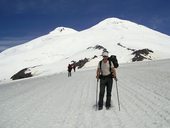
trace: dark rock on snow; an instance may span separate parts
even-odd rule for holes
[[[132,53],[132,55],[136,55],[132,58],[132,62],[137,61],[143,61],[145,59],[149,59],[144,56],[146,56],[151,53],[153,53],[153,51],[148,49],[140,49],[142,50],[137,50]]]
[[[25,68],[21,70],[15,74],[10,78],[13,80],[22,79],[23,78],[32,77],[33,75],[32,76],[31,72],[29,68]]]

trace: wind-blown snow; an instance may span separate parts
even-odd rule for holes
[[[120,97],[121,111],[118,109],[116,93],[115,82],[113,83],[112,96],[112,108],[109,110],[104,109],[100,111],[95,111],[96,95],[96,89],[97,83],[95,77],[96,67],[86,70],[72,73],[72,77],[67,77],[67,72],[53,75],[26,79],[8,83],[6,84],[0,84],[0,127],[3,128],[169,128],[170,126],[170,73],[169,66],[170,60],[154,61],[140,62],[125,64],[121,64],[117,70],[119,95]]]
[[[0,81],[9,80],[12,75],[25,68],[35,67],[32,69],[35,76],[40,75],[47,75],[62,72],[66,70],[68,64],[72,61],[78,61],[81,59],[87,58],[91,59],[95,55],[99,58],[96,58],[87,63],[86,63],[85,67],[90,66],[95,66],[100,59],[100,56],[103,50],[93,49],[86,49],[89,47],[93,47],[97,45],[100,45],[104,47],[112,54],[117,55],[119,63],[124,63],[131,62],[133,55],[131,55],[132,51],[126,49],[119,46],[118,43],[119,43],[128,48],[135,49],[142,49],[147,48],[155,52],[150,55],[153,60],[161,59],[165,59],[170,57],[170,37],[161,33],[155,31],[141,25],[136,24],[129,21],[119,19],[115,18],[110,18],[105,20],[90,28],[83,31],[77,31],[73,29],[64,27],[59,27],[54,30],[48,34],[28,42],[27,43],[10,48],[0,53],[0,69],[1,73],[0,77]]]

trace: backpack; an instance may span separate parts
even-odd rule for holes
[[[111,71],[111,61],[113,63],[114,67],[114,68],[118,68],[119,66],[117,58],[115,55],[112,55],[108,58],[110,67],[110,73]],[[100,63],[100,70],[101,68],[102,60],[98,63]]]
[[[110,61],[113,63],[114,67],[114,68],[118,68],[119,66],[117,58],[115,55],[111,55],[109,58],[109,62]]]

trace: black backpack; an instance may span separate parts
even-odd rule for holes
[[[109,60],[110,70],[111,72],[111,61],[113,63],[114,67],[114,68],[118,68],[119,66],[117,58],[115,55],[111,55],[108,59]],[[100,60],[100,70],[101,68],[102,60],[101,62]]]
[[[115,55],[112,55],[108,58],[110,62],[111,60],[112,64],[113,62],[114,68],[118,68],[119,66],[117,58]]]

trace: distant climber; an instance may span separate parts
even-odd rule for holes
[[[70,63],[68,66],[68,77],[71,77],[72,65]]]
[[[76,66],[77,65],[73,64],[72,67],[75,73],[76,69]]]

